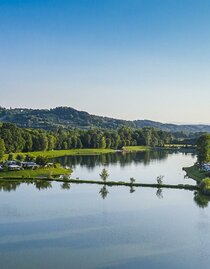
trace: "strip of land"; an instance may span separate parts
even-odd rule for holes
[[[58,166],[59,167],[44,168],[32,169],[28,169],[16,171],[10,171],[0,172],[0,178],[8,179],[15,178],[27,178],[41,178],[54,177],[58,177],[61,175],[69,175],[71,172],[71,170],[66,169],[62,167]]]
[[[29,152],[25,152],[15,153],[14,152],[13,157],[15,160],[18,155],[25,157],[28,155],[36,158],[38,156],[43,156],[49,158],[53,158],[66,156],[83,155],[98,155],[111,153],[115,153],[121,151],[129,152],[136,151],[146,151],[150,150],[150,147],[146,146],[130,146],[128,147],[123,147],[123,149],[122,150],[106,149],[89,149],[87,148],[83,149],[79,149],[59,150],[43,151]],[[5,154],[3,158],[5,160],[7,160],[9,155],[10,154]]]
[[[45,151],[27,152],[22,153],[22,152],[13,154],[13,158],[16,159],[17,156],[20,155],[24,157],[25,157],[28,155],[36,158],[38,156],[43,156],[49,158],[53,158],[66,156],[79,155],[97,155],[111,153],[115,153],[116,151],[112,149],[72,149],[68,150],[57,150]],[[9,154],[5,154],[4,156],[4,160],[6,160],[8,158]]]
[[[125,152],[135,152],[144,151],[148,151],[152,148],[148,146],[126,146],[121,149]]]
[[[207,173],[201,169],[200,169],[198,165],[194,165],[190,167],[184,167],[183,169],[187,174],[188,177],[193,179],[199,183],[200,182],[207,177],[208,177]]]
[[[181,189],[190,190],[195,191],[193,190],[197,190],[200,188],[196,185],[180,184],[175,185],[165,184],[161,184],[153,183],[155,184],[149,183],[133,183],[121,181],[107,181],[87,180],[73,179],[47,178],[26,178],[22,179],[17,177],[12,177],[14,178],[0,179],[0,183],[9,182],[16,182],[20,183],[21,182],[25,183],[27,182],[32,183],[37,181],[50,182],[61,182],[73,184],[92,184],[110,186],[118,186],[137,187],[163,188],[176,189]]]

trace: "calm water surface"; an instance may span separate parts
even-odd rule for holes
[[[157,193],[157,189],[143,188],[137,188],[132,194],[129,187],[109,187],[106,197],[100,191],[102,186],[86,185],[68,185],[56,183],[46,185],[16,184],[1,185],[0,202],[0,269],[70,269],[96,268],[107,269],[149,268],[154,269],[158,268],[186,269],[209,268],[210,262],[209,248],[210,236],[210,210],[207,199],[194,194],[194,192],[181,190],[163,190]],[[191,154],[176,153],[178,154],[167,154],[163,159],[152,155],[145,159],[145,155],[135,154],[126,161],[119,161],[120,156],[114,159],[110,160],[99,157],[90,157],[87,164],[88,158],[67,158],[66,162],[71,161],[74,168],[74,175],[83,178],[97,179],[102,167],[106,166],[112,179],[128,179],[132,176],[141,181],[147,181],[154,182],[157,175],[164,174],[164,182],[191,182],[185,178],[181,168],[186,165],[191,165],[195,160]]]
[[[137,182],[156,183],[157,176],[161,175],[165,176],[163,180],[165,183],[174,184],[184,183],[189,184],[195,184],[194,180],[184,178],[185,173],[181,168],[191,166],[196,161],[196,157],[193,153],[187,152],[177,152],[162,150],[157,151],[130,153],[123,154],[121,153],[115,154],[107,154],[96,156],[68,156],[54,159],[63,165],[67,165],[72,167],[74,171],[72,175],[73,178],[79,177],[81,179],[100,180],[99,174],[104,167],[109,171],[109,179],[117,181],[118,180],[128,181],[131,177],[135,178]]]

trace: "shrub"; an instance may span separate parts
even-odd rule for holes
[[[21,154],[19,154],[16,156],[16,160],[21,161],[23,161],[24,160],[24,156]]]
[[[103,181],[107,181],[105,180],[107,179],[109,175],[107,170],[104,168],[103,169],[100,175],[100,176]]]
[[[210,178],[206,178],[202,180],[199,186],[202,193],[205,194],[210,195]]]
[[[44,156],[39,155],[38,157],[37,155],[36,162],[37,164],[43,166],[45,166],[48,162],[48,158]]]
[[[25,157],[25,161],[27,162],[31,162],[35,160],[35,157],[27,154]]]
[[[157,184],[160,185],[164,184],[163,183],[163,179],[164,177],[165,176],[161,175],[159,176],[158,176],[156,180],[157,180]]]
[[[9,153],[8,157],[8,161],[12,161],[14,157],[14,154],[13,153]]]
[[[132,177],[131,179],[130,177],[130,182],[131,184],[135,183],[136,180]]]

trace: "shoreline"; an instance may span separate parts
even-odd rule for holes
[[[58,150],[44,151],[26,152],[12,153],[15,159],[18,156],[16,155],[20,155],[24,157],[27,155],[31,156],[36,157],[40,155],[49,158],[54,158],[68,156],[77,156],[93,155],[99,155],[112,153],[123,152],[145,151],[147,151],[151,149],[150,147],[144,146],[132,146],[128,147],[124,147],[121,149],[116,149],[118,150],[112,149],[92,149],[88,148],[80,149]],[[3,158],[5,160],[8,158],[9,154],[5,154]]]
[[[199,183],[204,179],[208,177],[208,174],[207,176],[206,172],[200,170],[198,166],[196,165],[194,165],[190,167],[183,167],[183,169],[186,173],[186,175],[190,178],[191,178],[197,182],[198,183]]]
[[[27,178],[11,177],[9,178],[0,178],[0,183],[10,182],[21,183],[33,183],[38,181],[47,182],[58,182],[74,184],[91,184],[109,186],[116,186],[137,187],[145,187],[161,189],[163,188],[174,189],[182,189],[194,191],[199,190],[199,186],[195,185],[183,184],[172,184],[174,185],[167,184],[147,183],[133,183],[121,181],[107,181],[87,180],[73,179],[45,178]]]

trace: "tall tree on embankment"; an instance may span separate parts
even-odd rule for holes
[[[4,140],[0,138],[0,161],[2,159],[6,149],[5,147]]]
[[[200,136],[198,140],[197,141],[197,150],[198,158],[198,162],[200,165],[204,163],[206,163],[210,161],[210,134],[205,134],[201,136]]]

